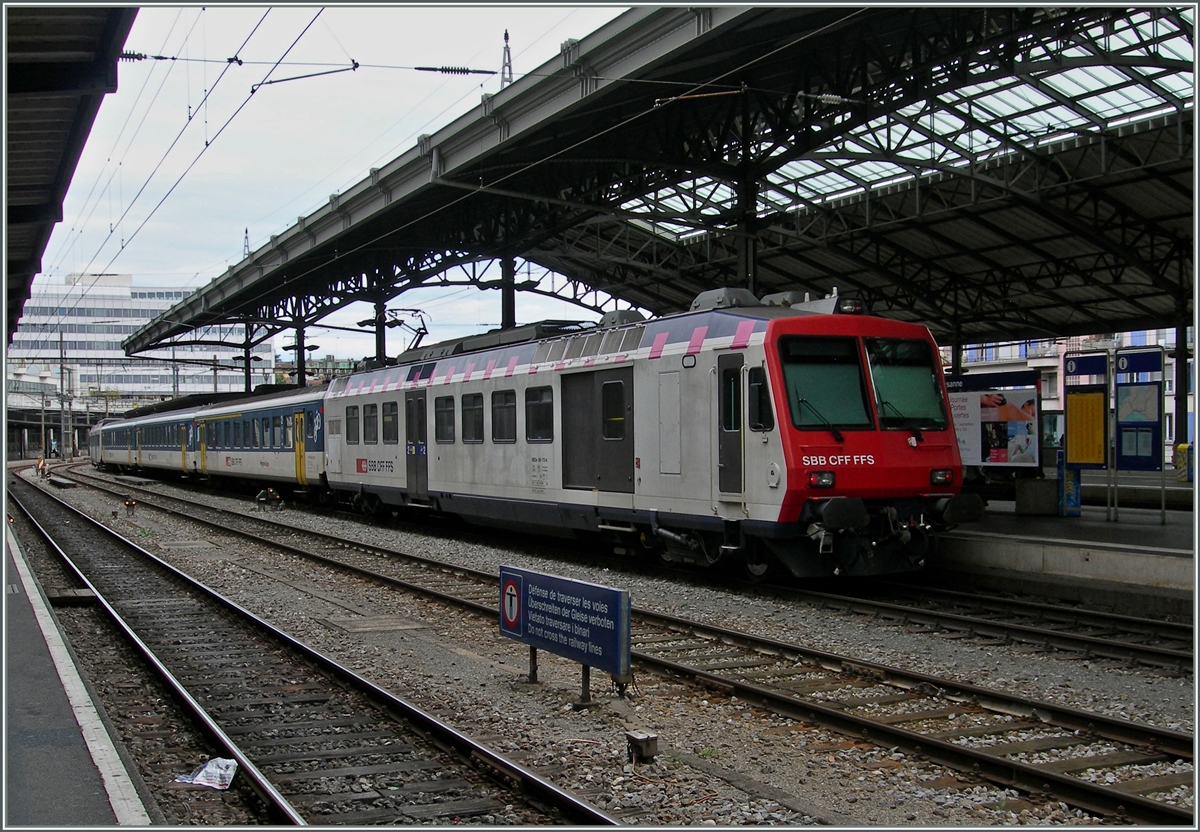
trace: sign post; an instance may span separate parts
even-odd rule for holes
[[[579,707],[590,705],[590,668],[595,667],[612,675],[622,690],[629,678],[631,655],[630,639],[631,607],[629,591],[503,566],[500,571],[500,634],[530,645],[530,682],[537,682],[536,650],[543,649],[582,664],[582,696]]]

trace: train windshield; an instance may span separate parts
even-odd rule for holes
[[[944,430],[947,426],[947,417],[931,345],[923,340],[864,338],[881,427],[885,429],[910,430]]]
[[[853,337],[805,336],[785,336],[780,339],[780,356],[792,424],[799,429],[827,429],[839,437],[838,428],[860,429],[873,427],[867,397],[857,339]]]

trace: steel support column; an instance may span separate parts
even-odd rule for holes
[[[506,254],[501,260],[501,329],[510,329],[516,327],[515,314],[515,257]]]

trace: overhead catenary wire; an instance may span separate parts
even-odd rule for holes
[[[553,161],[565,154],[636,122],[661,108],[661,104],[655,104],[635,113],[617,123],[561,149],[522,166],[500,177],[493,183],[468,192],[397,227],[381,233],[345,251],[336,251],[333,257],[284,279],[284,284],[298,281],[337,260],[351,255],[381,241],[437,214],[448,210],[479,193],[483,193],[507,181]],[[836,21],[814,30],[804,33],[773,49],[725,71],[706,81],[695,84],[677,99],[698,95],[713,88],[722,86],[719,82],[742,73],[756,64],[794,47],[807,40],[820,36],[827,31],[865,13],[866,9],[856,9]],[[263,290],[252,299],[264,298],[267,292]],[[273,282],[271,289],[276,293],[281,285]]]
[[[153,169],[124,210],[118,220],[115,226],[111,227],[109,233],[100,244],[98,248],[81,272],[86,273],[93,263],[113,237],[121,224],[137,202],[174,148],[193,121],[189,112],[189,117],[165,151]],[[262,25],[270,11],[269,8],[258,21],[258,22],[243,42],[239,50],[244,49],[254,35]],[[213,93],[224,76],[224,70],[218,77],[211,88],[206,92],[205,101]],[[78,299],[72,309],[76,307],[87,295],[91,285],[84,287]],[[123,239],[117,257],[124,248],[128,241]],[[193,24],[192,30],[189,30],[189,38],[196,25]],[[112,262],[110,260],[109,266],[115,259],[115,255]],[[206,140],[206,147],[210,143]],[[160,84],[160,92],[163,85]],[[145,222],[141,223],[144,227]],[[164,84],[166,79],[164,77]],[[141,226],[137,229],[140,230]],[[155,97],[157,98],[157,92]]]
[[[213,136],[211,140],[206,140],[205,145],[184,171],[180,175],[129,237],[128,239],[124,240],[121,248],[99,272],[105,273],[122,253],[125,247],[145,226],[180,183],[197,163],[211,145],[221,134],[237,116],[251,99],[253,95],[253,90]],[[317,19],[324,9],[322,8],[297,36],[284,52],[280,59],[267,72],[264,76],[264,82],[283,59],[296,45]],[[111,231],[105,241],[92,257],[88,264],[80,271],[87,273],[107,242],[112,238]],[[270,10],[269,8],[254,29],[243,43],[242,47],[243,49],[265,19]],[[86,296],[90,286],[85,288],[71,308],[74,309]],[[139,195],[143,192],[149,181],[149,177],[139,192]],[[175,142],[172,142],[172,147],[174,147]],[[156,165],[155,172],[159,169]],[[153,171],[150,176],[153,177],[154,173]],[[216,86],[216,82],[214,82],[214,89]],[[181,137],[183,131],[179,134]],[[168,148],[168,154],[171,148]],[[176,139],[178,142],[179,135]],[[186,131],[186,124],[184,128]]]

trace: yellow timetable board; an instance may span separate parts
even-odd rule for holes
[[[1065,460],[1067,465],[1107,465],[1105,443],[1107,412],[1107,396],[1103,390],[1067,392],[1065,413],[1066,429],[1066,449]]]

